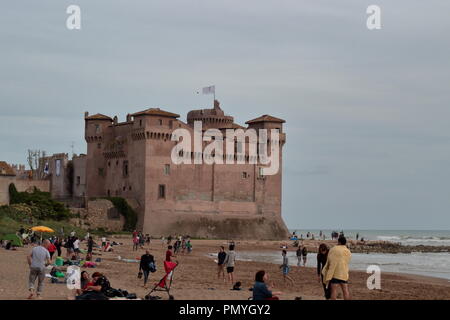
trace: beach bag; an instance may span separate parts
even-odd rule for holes
[[[156,266],[157,265],[153,262],[150,262],[149,265],[149,270],[152,274],[153,273],[157,271]]]
[[[142,272],[138,272],[138,276],[137,274],[138,279],[142,279],[143,273]]]

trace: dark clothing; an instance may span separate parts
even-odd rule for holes
[[[263,282],[256,281],[253,288],[253,300],[265,300],[271,298],[272,298],[272,293],[269,289],[268,291],[267,285]]]
[[[76,297],[76,300],[108,300],[108,298],[104,293],[95,291],[85,291],[84,293]]]
[[[166,253],[166,257],[165,261],[166,261],[170,262],[171,260],[171,256],[172,258],[173,254],[171,250],[167,250]]]
[[[54,244],[57,250],[58,256],[61,256],[61,240],[56,240]]]
[[[324,293],[325,298],[328,300],[331,298],[331,288],[329,287],[327,288],[326,284],[323,283],[323,275],[321,274],[322,270],[325,265],[327,261],[328,251],[326,254],[318,253],[317,256],[317,274],[321,277]]]
[[[91,239],[89,239],[88,242],[88,253],[92,253],[93,249],[93,247],[94,241]]]
[[[226,256],[226,252],[219,252],[218,255],[218,265],[220,265],[224,264],[224,263]]]
[[[139,269],[145,271],[150,271],[150,263],[153,262],[154,264],[154,259],[153,255],[149,254],[145,254],[141,256],[140,265]]]
[[[330,281],[330,283],[335,284],[346,284],[349,282],[344,280],[333,278]]]
[[[308,252],[306,247],[303,247],[302,251],[302,255],[304,256],[308,256],[307,255]]]
[[[101,286],[101,291],[102,293],[106,293],[111,287],[109,280],[106,277],[102,276],[103,277],[99,277],[94,284],[94,286]]]
[[[317,274],[320,275],[321,275],[322,270],[325,265],[327,261],[327,257],[328,253],[325,254],[319,253],[317,255]]]

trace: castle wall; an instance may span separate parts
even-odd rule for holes
[[[50,192],[50,182],[47,180],[25,180],[17,179],[13,176],[0,176],[0,205],[9,205],[9,185],[13,182],[16,187],[16,189],[20,192],[28,191],[32,191],[35,187],[42,191],[46,192]]]
[[[123,197],[137,204],[138,218],[138,228],[154,236],[166,236],[172,233],[188,233],[195,236],[222,238],[232,237],[237,238],[242,226],[246,226],[246,236],[264,239],[282,239],[289,233],[281,217],[281,166],[278,175],[259,177],[260,164],[173,164],[171,157],[172,148],[178,143],[170,140],[173,130],[179,127],[186,128],[193,133],[193,128],[170,116],[147,115],[140,113],[131,122],[131,117],[127,117],[127,122],[121,123],[90,119],[86,121],[86,139],[88,143],[87,169],[87,193],[88,197],[117,196]],[[210,126],[221,126],[224,122],[228,126],[234,125],[232,117],[223,118],[210,118]],[[282,127],[278,124],[254,124],[257,128]],[[103,176],[99,175],[98,168],[102,168]],[[209,142],[203,142],[203,149]],[[151,112],[161,112],[154,108]],[[195,112],[190,116],[199,116]]]

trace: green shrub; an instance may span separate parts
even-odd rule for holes
[[[10,200],[10,205],[19,204],[25,204],[29,205],[31,209],[31,213],[32,217],[42,220],[46,219],[63,220],[68,219],[71,215],[69,209],[65,207],[63,203],[53,200],[48,192],[43,192],[36,188],[31,193],[27,192],[18,192],[14,184],[10,184],[9,188]]]
[[[134,210],[127,202],[124,198],[118,197],[106,197],[102,199],[106,199],[112,202],[114,206],[125,219],[125,221],[123,229],[125,231],[131,231],[135,229],[136,228],[137,220],[137,214]]]

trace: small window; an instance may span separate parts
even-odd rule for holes
[[[242,177],[243,179],[247,179],[248,177],[248,173],[246,172],[242,172]]]
[[[140,119],[139,124],[142,128],[142,120],[141,121]]]
[[[123,177],[127,177],[128,175],[128,160],[124,160],[123,163]]]
[[[97,146],[98,149],[101,149],[101,143],[98,143]]]
[[[98,175],[102,177],[104,176],[104,168],[98,168]]]
[[[159,119],[159,125],[162,125],[163,124],[163,120],[161,119]]]
[[[170,164],[165,164],[164,169],[164,174],[166,175],[170,175]]]
[[[132,189],[131,184],[129,187],[130,192]]]
[[[120,161],[116,160],[116,166],[120,163],[118,162]]]
[[[107,192],[108,198],[111,194],[111,193],[109,189],[108,188]]]
[[[126,186],[123,186],[123,191],[127,190],[126,189]]]
[[[259,167],[258,169],[258,173],[259,177],[264,177],[263,170],[264,172],[263,167]]]
[[[80,176],[77,176],[76,180],[76,184],[79,185],[80,185],[81,180]]]
[[[158,192],[158,198],[163,199],[165,199],[165,185],[159,185]]]
[[[112,162],[108,161],[108,167],[110,167],[111,163]]]
[[[97,124],[95,126],[95,133],[98,134],[100,133],[100,126],[101,125]]]

